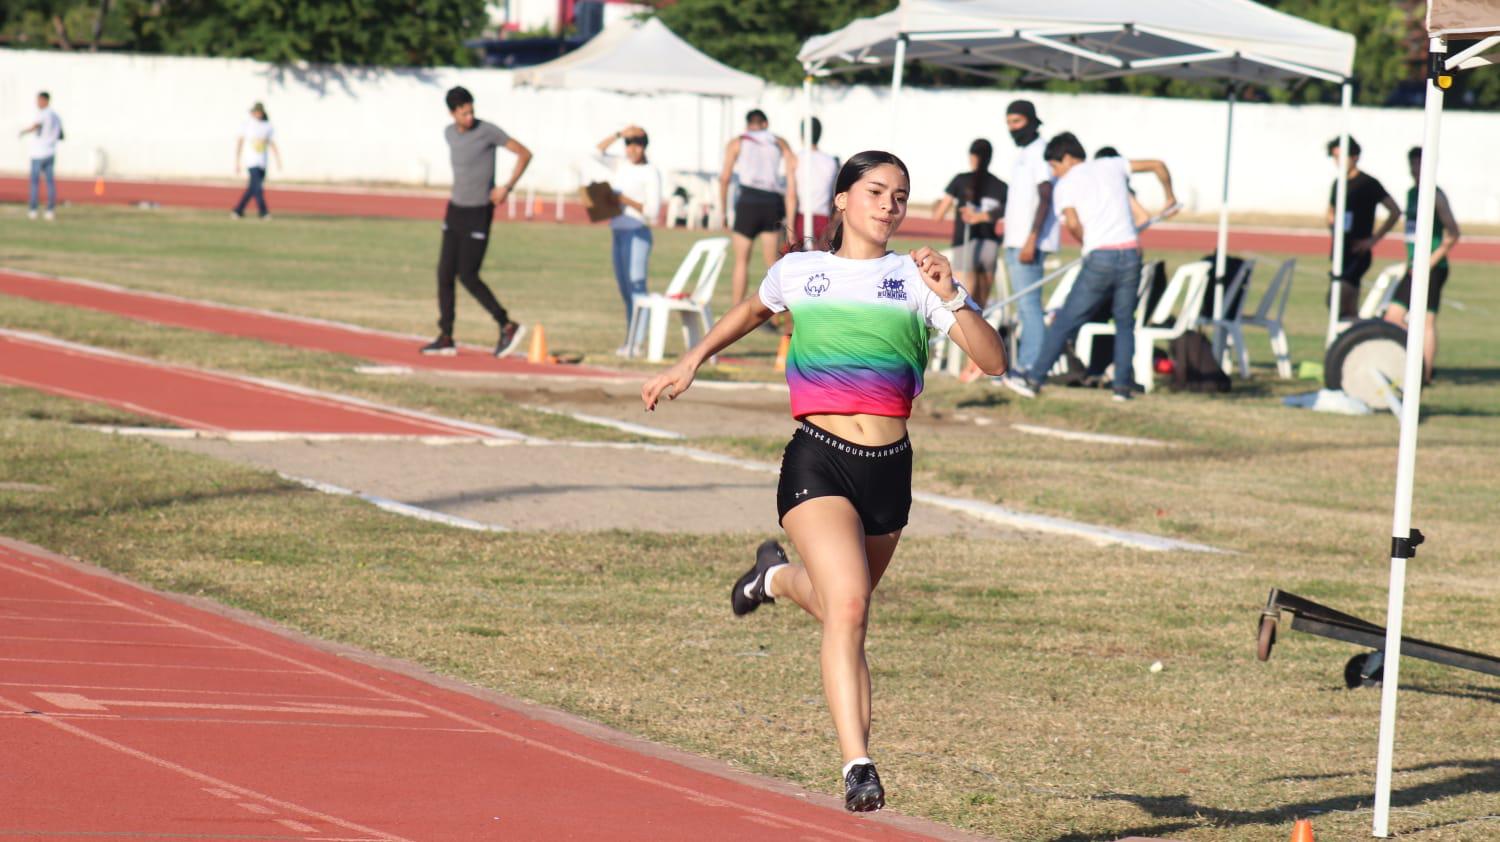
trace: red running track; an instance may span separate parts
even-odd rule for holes
[[[370,435],[472,437],[500,433],[424,417],[407,411],[200,370],[166,365],[51,339],[0,330],[0,383],[22,386],[71,398],[100,403],[169,422],[190,429],[219,432],[240,431]]]
[[[0,839],[247,839],[369,842],[591,839],[628,840],[904,840],[963,837],[950,830],[888,813],[866,818],[844,814],[832,799],[739,774],[720,764],[661,748],[558,713],[421,675],[416,669],[343,648],[295,638],[264,623],[189,605],[28,545],[0,537],[0,800]]]
[[[274,213],[288,212],[371,217],[441,219],[446,201],[442,196],[409,193],[389,193],[278,187],[273,183],[269,200]],[[141,202],[228,211],[238,199],[243,187],[140,181],[108,181],[104,195],[94,195],[94,182],[75,179],[58,181],[59,197],[68,202],[94,204],[133,204]],[[1232,227],[1230,250],[1235,253],[1264,252],[1326,257],[1330,251],[1330,237],[1325,232]],[[1142,235],[1145,248],[1210,252],[1216,248],[1216,229],[1210,225],[1168,223],[1161,224]],[[1451,253],[1455,261],[1500,262],[1500,238],[1467,237]],[[948,238],[952,230],[951,222],[910,216],[901,229],[902,236]],[[25,178],[0,178],[0,202],[26,202],[30,188]],[[1375,249],[1376,258],[1397,260],[1405,258],[1404,245],[1399,237],[1387,237]],[[582,205],[565,199],[563,221],[573,224],[589,224]],[[552,194],[538,194],[544,205],[538,221],[555,220],[556,203]],[[503,210],[498,218],[505,222]]]
[[[309,318],[217,304],[103,284],[0,269],[0,293],[51,303],[85,308],[159,324],[266,341],[306,349],[357,357],[384,364],[436,371],[579,377],[624,377],[622,373],[584,366],[533,364],[516,357],[497,358],[485,349],[462,347],[456,356],[426,356],[417,352],[426,339]]]

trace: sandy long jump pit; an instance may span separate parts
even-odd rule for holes
[[[570,443],[482,443],[471,441],[442,445],[411,441],[307,441],[249,442],[201,438],[161,441],[165,445],[317,481],[484,523],[520,530],[596,531],[612,529],[706,534],[744,532],[773,533],[778,531],[775,504],[776,474],[638,446]],[[1020,538],[1021,532],[925,504],[915,504],[907,535]]]

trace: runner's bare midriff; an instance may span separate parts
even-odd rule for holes
[[[900,441],[907,433],[907,418],[863,414],[842,415],[828,414],[808,414],[804,420],[838,437],[863,446],[878,447]]]

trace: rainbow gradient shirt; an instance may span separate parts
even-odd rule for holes
[[[760,300],[774,312],[792,311],[793,329],[786,367],[793,416],[798,419],[815,414],[865,414],[909,418],[912,400],[921,392],[928,353],[928,326],[948,332],[956,320],[921,278],[911,257],[892,253],[873,260],[852,260],[821,251],[790,253],[772,266],[760,287]]]

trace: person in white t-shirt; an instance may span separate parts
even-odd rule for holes
[[[245,208],[252,199],[256,202],[260,219],[265,220],[270,217],[264,194],[264,186],[270,156],[274,154],[278,168],[282,166],[279,150],[273,140],[274,132],[263,105],[257,101],[250,110],[251,118],[244,123],[236,141],[235,158],[235,172],[239,173],[242,163],[242,156],[245,146],[249,146],[250,154],[244,161],[248,168],[249,182],[245,191],[232,212],[234,218],[242,218]]]
[[[1046,331],[1042,349],[1034,365],[1022,371],[1022,378],[1008,379],[1004,383],[1024,397],[1034,397],[1071,336],[1103,302],[1109,301],[1115,326],[1113,390],[1115,401],[1129,401],[1133,396],[1134,319],[1142,265],[1137,228],[1131,209],[1129,178],[1135,172],[1153,172],[1161,182],[1165,197],[1164,216],[1176,205],[1169,171],[1163,162],[1112,157],[1087,162],[1085,149],[1074,135],[1065,132],[1050,139],[1043,154],[1057,180],[1052,199],[1060,223],[1082,243],[1083,266],[1058,316]]]
[[[63,139],[63,129],[60,119],[50,106],[50,95],[44,91],[36,96],[37,113],[28,125],[20,133],[21,138],[30,133],[37,135],[30,142],[29,210],[27,215],[31,219],[36,219],[38,214],[40,182],[45,179],[47,192],[46,221],[55,220],[56,191],[54,168],[57,143]]]
[[[841,164],[837,158],[820,150],[819,145],[822,132],[822,122],[816,117],[812,117],[810,143],[805,155],[799,156],[796,174],[799,204],[794,227],[799,242],[806,243],[810,235],[815,244],[822,236],[830,220],[834,185]],[[804,226],[805,216],[811,211],[813,232],[809,235]],[[804,140],[809,140],[806,136],[804,122]]]
[[[631,125],[604,138],[597,146],[600,162],[612,169],[610,183],[620,203],[621,212],[610,220],[613,266],[619,292],[624,304],[627,329],[632,316],[634,297],[646,295],[649,258],[654,244],[650,224],[659,217],[662,200],[662,181],[658,169],[647,160],[648,135],[641,127]],[[617,141],[624,141],[624,156],[608,155],[608,149]],[[627,335],[626,342],[617,353],[624,355],[629,352],[630,339]]]
[[[1044,275],[1045,261],[1059,249],[1059,233],[1052,207],[1054,178],[1043,157],[1045,142],[1038,131],[1042,123],[1030,100],[1015,100],[1008,106],[1006,116],[1007,129],[1018,149],[1009,172],[1003,231],[1004,260],[1011,289],[1018,293],[1030,287],[1035,287],[1017,300],[1020,333],[1016,357],[1016,370],[1032,367],[1040,353],[1045,326],[1040,283]]]

